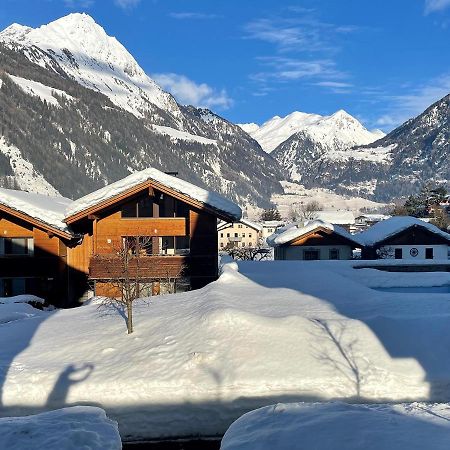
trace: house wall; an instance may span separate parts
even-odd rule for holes
[[[259,230],[242,223],[232,223],[225,225],[218,231],[218,240],[219,250],[228,246],[243,247],[255,247],[259,244],[262,234]]]
[[[319,251],[321,261],[330,259],[329,254],[331,249],[339,249],[339,260],[348,260],[352,258],[352,249],[350,246],[342,245],[332,245],[310,246],[307,245],[303,246],[281,246],[275,248],[275,260],[304,260],[304,254],[305,250],[315,250]]]
[[[427,248],[433,248],[433,259],[448,259],[448,245],[442,245],[400,245],[384,246],[380,247],[380,251],[382,255],[386,258],[394,258],[395,253],[395,249],[402,249],[402,259],[412,260],[425,259],[425,252]],[[413,257],[409,252],[414,248],[418,250],[417,256]]]
[[[66,305],[68,284],[67,271],[67,242],[43,229],[35,226],[0,210],[0,238],[27,238],[32,239],[28,254],[24,255],[0,255],[0,295],[17,295],[23,293],[37,295],[58,306]]]

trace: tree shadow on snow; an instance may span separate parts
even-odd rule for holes
[[[394,293],[376,291],[325,267],[320,262],[280,261],[261,262],[249,262],[239,263],[240,273],[256,284],[274,290],[273,302],[277,302],[281,288],[316,298],[325,302],[338,313],[348,318],[357,320],[365,324],[373,333],[392,359],[415,359],[425,373],[424,379],[429,385],[429,395],[419,400],[446,402],[450,401],[450,318],[450,314],[428,314],[421,317],[420,314],[399,314],[397,306],[402,304],[402,298]],[[318,331],[334,343],[337,357],[334,361],[327,355],[316,355],[330,365],[337,365],[341,370],[344,364],[346,373],[353,379],[356,395],[361,389],[361,378],[362,368],[355,363],[354,344],[344,349],[335,334],[336,330],[332,331],[324,321],[316,320],[315,325]],[[440,297],[435,295],[431,300],[428,294],[415,294],[414,301],[422,302],[425,308],[433,308],[434,302],[445,302],[444,294]],[[305,264],[310,265],[303,276]],[[404,402],[415,398],[404,398]],[[260,270],[263,264],[266,269]]]

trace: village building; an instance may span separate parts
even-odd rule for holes
[[[163,292],[165,279],[179,280],[177,290],[199,288],[216,279],[218,274],[217,220],[235,222],[241,218],[241,210],[236,204],[216,194],[154,169],[147,169],[136,173],[74,201],[59,197],[51,197],[4,189],[0,189],[0,281],[1,295],[9,296],[27,293],[42,297],[59,306],[66,306],[76,302],[91,289],[95,295],[120,295],[113,287],[113,281],[123,276],[117,254],[131,238],[146,244],[139,253],[139,275],[152,286],[147,295]]]
[[[267,238],[270,236],[280,228],[284,226],[286,222],[275,220],[271,220],[269,221],[265,221],[261,222],[262,229],[261,236],[262,240],[265,245],[267,244]]]
[[[262,239],[262,233],[263,227],[261,225],[246,219],[242,219],[238,222],[228,223],[229,222],[220,221],[217,226],[218,240],[219,250],[230,248],[243,247],[241,248],[249,247],[254,248],[261,245]]]
[[[386,259],[415,260],[426,259],[431,260],[442,259],[448,259],[448,251],[450,243],[450,234],[443,231],[434,225],[417,218],[406,216],[397,216],[378,222],[365,231],[356,235],[363,245],[362,250],[362,259]]]
[[[347,260],[352,259],[352,253],[354,249],[361,247],[360,241],[343,228],[320,220],[315,220],[307,222],[298,222],[290,224],[276,231],[273,235],[268,238],[268,242],[274,249],[274,260]]]
[[[314,215],[314,220],[318,220],[342,227],[351,232],[354,228],[355,221],[355,217],[352,211],[342,210],[319,210]]]
[[[354,229],[358,232],[366,230],[368,228],[376,223],[377,223],[383,220],[389,219],[391,217],[390,215],[380,214],[371,214],[367,213],[369,214],[364,214],[360,215],[355,218]]]

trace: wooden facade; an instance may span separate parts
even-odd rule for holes
[[[5,296],[28,293],[42,297],[59,306],[65,306],[76,303],[91,289],[97,295],[121,295],[113,283],[124,275],[119,254],[128,239],[145,239],[148,247],[131,262],[130,272],[153,285],[152,294],[159,293],[165,280],[177,280],[181,290],[201,288],[218,277],[218,253],[217,218],[232,221],[230,217],[182,194],[156,183],[148,181],[132,188],[126,192],[92,206],[65,219],[70,231],[65,233],[17,211],[10,212],[8,208],[0,204],[0,234],[9,238],[25,238],[30,240],[33,250],[23,255],[2,255],[0,245],[0,280],[16,279],[15,285],[20,282],[21,292],[12,290],[7,281],[3,283]],[[22,241],[10,241],[16,245]]]
[[[9,296],[27,293],[41,297],[58,306],[67,306],[82,295],[74,280],[80,280],[82,284],[86,285],[86,276],[79,276],[78,270],[70,270],[68,259],[70,248],[74,245],[73,238],[70,234],[59,231],[31,219],[27,220],[25,216],[0,205],[0,296]],[[16,247],[16,249],[7,249],[8,244]]]

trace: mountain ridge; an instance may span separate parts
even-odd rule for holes
[[[117,40],[111,41],[104,30],[86,15],[72,14],[51,24],[35,29],[14,25],[0,33],[0,68],[0,134],[23,162],[31,164],[38,177],[42,177],[61,194],[71,197],[81,195],[150,165],[162,170],[178,171],[182,177],[201,186],[217,191],[240,203],[247,202],[261,206],[268,206],[273,191],[283,192],[278,180],[283,178],[278,165],[271,157],[263,152],[258,143],[237,126],[211,111],[178,104],[172,96],[157,86],[158,92],[165,98],[164,103],[159,103],[144,88],[153,82],[138,66],[133,69],[134,59],[126,50],[119,65],[111,62],[118,58],[106,49],[110,42],[122,52]],[[95,57],[69,51],[81,45],[77,40],[87,32],[84,26],[92,27],[103,37]],[[3,170],[4,177],[18,176],[11,165]],[[147,84],[143,87],[135,84],[135,80],[144,77]],[[38,90],[28,89],[33,84],[27,80],[42,84]],[[54,46],[54,27],[58,32],[58,49]],[[50,29],[53,35],[44,39],[41,32]],[[61,20],[69,23],[59,35]],[[125,100],[116,96],[117,92],[125,92]],[[115,92],[110,88],[114,85],[118,86]],[[92,76],[92,68],[99,69]]]

